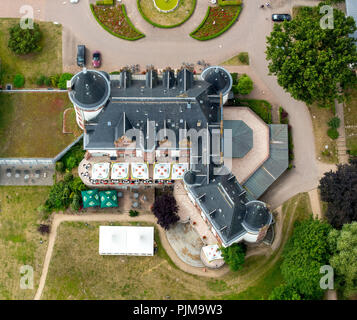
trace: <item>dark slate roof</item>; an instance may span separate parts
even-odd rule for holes
[[[216,92],[216,94],[222,93],[223,95],[227,94],[230,90],[232,86],[232,79],[230,74],[226,70],[221,67],[217,66],[213,66],[204,70],[201,75],[204,80],[212,84]]]
[[[124,135],[124,126],[122,123],[126,122],[125,129],[132,128],[141,130],[145,136],[153,135],[164,128],[173,130],[179,138],[179,129],[196,129],[199,131],[208,127],[208,125],[219,124],[221,116],[221,109],[219,104],[211,101],[209,97],[209,92],[211,89],[211,85],[204,81],[194,81],[193,86],[184,93],[179,87],[165,88],[162,84],[162,79],[157,80],[157,84],[151,88],[147,86],[147,80],[137,80],[132,79],[130,84],[127,88],[123,88],[118,81],[112,81],[111,94],[111,98],[108,104],[98,116],[90,123],[86,124],[86,131],[84,142],[85,149],[119,149],[114,147],[114,142],[120,134]],[[151,139],[144,139],[144,149],[150,150],[155,146],[147,144]],[[178,147],[178,138],[173,148]],[[147,129],[152,125],[153,131]]]
[[[253,232],[257,232],[263,227],[266,225],[270,224],[272,217],[268,209],[264,203],[260,201],[251,201],[246,204],[246,214],[243,221],[243,225],[247,231]]]
[[[247,202],[245,195],[246,191],[240,186],[234,175],[230,173],[225,175],[218,175],[213,177],[208,184],[204,184],[200,186],[191,187],[190,189],[197,199],[201,208],[205,213],[208,219],[225,242],[226,244],[234,241],[246,232],[242,224],[246,211],[245,203]]]
[[[350,16],[354,18],[356,24],[357,26],[357,1],[355,0],[346,0],[346,10],[347,16]],[[355,34],[351,34],[351,38],[352,36],[353,38],[354,36],[356,45],[357,45],[357,30],[353,33]]]
[[[225,150],[225,156],[231,156],[234,158],[242,158],[252,149],[253,145],[253,132],[251,128],[246,125],[244,121],[240,120],[224,120],[224,130],[228,129],[232,129],[232,154],[228,154]],[[230,149],[229,151],[226,151],[230,153]]]
[[[283,124],[273,124],[269,125],[270,133],[270,156],[258,170],[244,183],[244,187],[252,197],[256,198],[256,199],[260,197],[288,167],[289,163],[288,146],[288,126]]]
[[[184,175],[184,179],[185,183],[191,185],[195,184],[196,180],[196,173],[190,170],[188,170]]]
[[[69,92],[70,99],[77,105],[85,109],[89,109],[97,107],[105,103],[109,97],[110,93],[110,85],[108,80],[106,74],[98,71],[90,70],[84,70],[72,78],[72,91]]]

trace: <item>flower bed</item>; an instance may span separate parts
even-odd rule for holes
[[[218,6],[214,7],[208,7],[208,9],[205,17],[201,23],[190,35],[193,38],[202,41],[212,39],[220,35],[230,28],[237,19],[241,10],[241,6],[225,6],[223,7]]]
[[[98,23],[107,31],[113,35],[120,38],[127,40],[137,40],[146,36],[137,30],[131,22],[126,13],[125,7],[124,5],[110,6],[98,6],[91,4],[91,9],[94,16]]]

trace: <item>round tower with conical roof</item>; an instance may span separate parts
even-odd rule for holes
[[[84,123],[93,119],[99,114],[106,104],[110,96],[110,86],[109,75],[104,72],[84,69],[75,75],[68,83],[69,97],[74,106],[76,114],[76,119],[79,126],[84,130]]]

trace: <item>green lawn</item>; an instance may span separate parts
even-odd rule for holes
[[[225,66],[234,66],[245,65],[249,65],[249,57],[248,52],[242,52],[237,55],[221,63],[220,64],[220,65]]]
[[[45,201],[49,191],[48,187],[1,187],[0,188],[0,299],[32,299],[36,291],[42,269],[42,265],[47,247],[47,236],[43,236],[36,230],[40,222],[38,213],[36,209]],[[20,274],[19,270],[22,265],[31,265],[34,269],[34,290],[26,290],[20,289]],[[43,243],[39,243],[42,239]]]
[[[74,119],[75,115],[73,112],[69,115],[66,128],[75,134],[62,134],[63,113],[66,108],[72,107],[67,93],[0,93],[0,157],[53,157],[56,155],[79,136],[81,132]]]
[[[157,7],[162,10],[166,11],[174,9],[180,0],[154,0],[156,4]]]
[[[167,28],[174,27],[180,25],[189,19],[193,12],[195,8],[196,4],[196,0],[180,0],[178,7],[174,11],[170,12],[160,12],[155,6],[152,0],[137,0],[137,4],[140,12],[144,19],[148,22],[152,24],[157,27]],[[159,0],[160,4],[166,4],[166,0]],[[170,4],[176,1],[177,0],[170,0]]]
[[[7,46],[9,35],[8,29],[19,21],[18,19],[9,19],[0,19],[0,53],[1,67],[5,73],[2,82],[2,86],[8,83],[12,83],[14,75],[19,73],[25,75],[25,87],[31,87],[35,82],[36,77],[42,74],[49,76],[55,74],[62,73],[62,26],[47,22],[38,22],[43,33],[43,39],[41,45],[43,49],[38,53],[34,53],[24,56],[15,55]]]
[[[346,141],[347,149],[351,151],[349,152],[355,156],[357,156],[357,89],[353,89],[355,90],[351,91],[350,95],[347,100],[346,105],[344,109],[345,125]]]

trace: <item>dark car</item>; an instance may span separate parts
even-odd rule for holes
[[[101,55],[99,51],[95,51],[93,54],[92,62],[93,66],[93,67],[98,68],[101,66]]]
[[[84,45],[78,45],[77,50],[77,65],[80,67],[84,67],[86,63],[85,59],[86,53],[86,49]]]
[[[289,14],[272,14],[272,21],[277,22],[281,22],[287,20],[285,21],[290,21],[291,19],[291,15]]]

